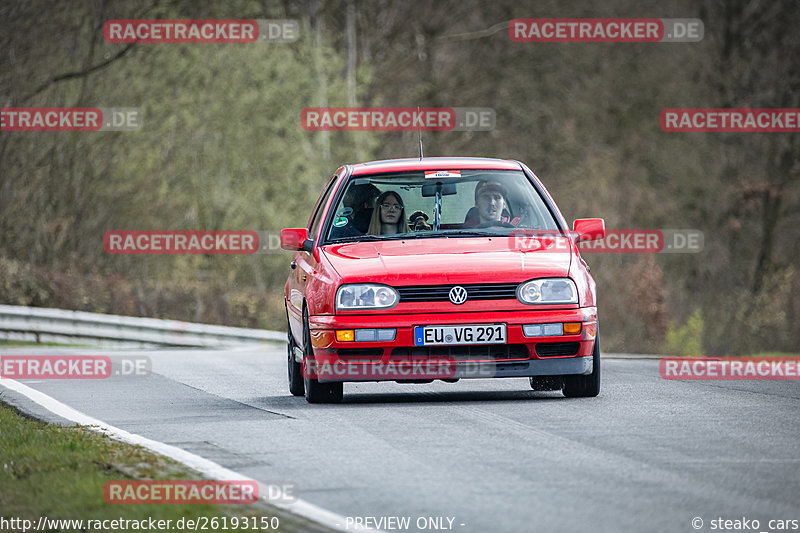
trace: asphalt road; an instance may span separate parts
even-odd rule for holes
[[[298,497],[346,517],[410,517],[410,531],[435,531],[428,517],[442,517],[440,524],[459,532],[599,532],[691,532],[693,517],[704,519],[703,530],[711,530],[713,519],[759,519],[761,531],[769,531],[769,519],[800,520],[800,383],[789,381],[666,381],[659,376],[657,360],[605,358],[601,396],[591,399],[566,399],[558,393],[531,392],[526,379],[463,380],[455,384],[346,383],[344,403],[337,405],[311,405],[288,394],[283,347],[268,350],[171,350],[134,352],[151,358],[153,373],[146,377],[97,380],[27,381],[22,382],[86,414],[127,431],[180,447],[265,483],[295,483]],[[5,349],[2,354],[105,353],[62,349]]]

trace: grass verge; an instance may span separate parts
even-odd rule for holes
[[[121,480],[192,480],[203,479],[199,474],[172,460],[152,453],[141,447],[121,443],[101,434],[79,426],[66,427],[47,424],[24,416],[11,407],[0,402],[0,518],[30,520],[37,525],[39,518],[89,520],[130,519],[172,520],[174,525],[179,519],[218,518],[217,527],[209,527],[200,531],[275,531],[275,529],[260,528],[262,516],[279,518],[278,532],[329,531],[316,524],[262,502],[248,505],[189,504],[109,504],[104,500],[103,491],[106,482]],[[256,526],[248,529],[230,527],[233,518],[248,517],[248,524],[252,526],[254,516]],[[68,528],[53,527],[50,531],[92,531],[92,529]],[[2,530],[21,531],[6,522]],[[222,517],[228,517],[226,529],[222,524]]]

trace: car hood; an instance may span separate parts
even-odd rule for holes
[[[360,282],[367,281],[400,285],[421,283],[428,285],[455,283],[501,282],[517,282],[538,277],[566,277],[569,271],[571,256],[570,244],[566,237],[520,241],[512,237],[500,237],[415,239],[350,243],[324,246],[322,251],[344,282]]]

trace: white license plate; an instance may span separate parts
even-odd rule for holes
[[[425,326],[418,326],[414,328],[415,346],[444,345],[485,344],[506,344],[506,324],[486,324],[484,325]]]

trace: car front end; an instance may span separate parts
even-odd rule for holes
[[[307,228],[282,230],[281,245],[296,252],[286,290],[289,337],[288,355],[290,390],[312,401],[340,401],[343,382],[372,381],[425,382],[433,380],[455,381],[464,378],[527,377],[535,390],[562,390],[566,396],[595,396],[599,390],[599,355],[596,287],[576,242],[603,237],[603,219],[577,219],[571,232],[548,192],[528,168],[518,162],[469,158],[432,158],[368,163],[340,168],[320,197]]]
[[[429,244],[430,250],[418,250],[422,243],[405,241],[330,247],[324,251],[334,271],[363,273],[338,278],[326,301],[333,301],[333,306],[309,317],[315,365],[306,369],[321,381],[411,381],[442,379],[590,374],[593,370],[592,353],[597,330],[597,317],[592,280],[579,271],[573,274],[583,282],[577,284],[569,275],[572,246],[567,238],[546,239],[552,249],[542,246],[530,251],[530,241],[515,236],[452,240]]]

